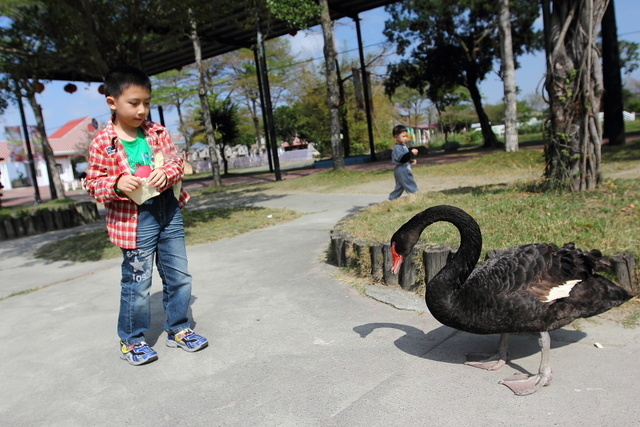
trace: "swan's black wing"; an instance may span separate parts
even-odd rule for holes
[[[626,291],[595,273],[606,264],[598,251],[584,252],[578,249],[572,244],[567,244],[560,248],[552,244],[539,243],[515,247],[496,254],[475,270],[461,288],[455,298],[459,304],[458,309],[467,313],[469,322],[467,330],[478,333],[516,332],[550,330],[560,327],[579,317],[588,317],[605,311],[631,298]]]

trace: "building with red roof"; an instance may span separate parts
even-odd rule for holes
[[[100,127],[97,120],[87,117],[71,120],[48,136],[49,143],[53,151],[61,180],[66,190],[80,187],[78,176],[83,170],[88,152],[88,146]],[[14,141],[10,142],[0,142],[0,158],[4,158],[0,163],[0,179],[6,190],[16,187],[32,185],[31,177],[24,141],[21,146]],[[47,171],[41,148],[33,142],[38,140],[37,132],[33,132],[36,127],[30,126],[30,137],[32,144],[36,146],[33,152],[38,186],[49,186]]]

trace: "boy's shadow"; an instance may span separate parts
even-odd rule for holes
[[[149,330],[145,334],[145,339],[150,346],[154,346],[157,342],[162,334],[165,333],[164,328],[164,323],[166,319],[163,304],[163,292],[161,290],[151,294],[151,321]],[[189,303],[188,318],[191,319],[191,328],[195,330],[196,322],[193,317],[192,308],[191,308],[197,297],[192,295]]]

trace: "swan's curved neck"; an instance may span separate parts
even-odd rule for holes
[[[480,256],[482,245],[482,238],[480,229],[478,224],[471,216],[461,209],[451,206],[435,206],[424,211],[416,215],[411,221],[415,223],[410,227],[420,230],[420,234],[425,228],[434,223],[444,221],[453,224],[458,230],[460,234],[460,246],[456,253],[442,270],[450,270],[454,269],[456,274],[465,278],[461,280],[463,283],[475,267]]]
[[[421,231],[433,223],[443,221],[451,223],[460,231],[460,245],[457,251],[442,269],[432,279],[427,285],[426,294],[427,303],[432,313],[436,318],[444,316],[449,317],[451,314],[450,305],[455,297],[456,292],[465,282],[475,267],[480,256],[482,245],[482,238],[480,229],[476,221],[469,215],[461,209],[451,206],[437,206],[424,211],[414,217],[415,222],[413,226]]]

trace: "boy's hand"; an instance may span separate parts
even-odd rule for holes
[[[154,187],[159,190],[165,187],[168,181],[167,174],[160,168],[158,168],[153,170],[147,178],[147,182]]]
[[[141,183],[141,178],[131,175],[126,174],[119,177],[116,183],[116,188],[122,192],[130,192],[135,190],[140,187]]]
[[[413,148],[411,151],[413,155],[418,155],[419,152],[418,151],[416,148]]]

